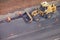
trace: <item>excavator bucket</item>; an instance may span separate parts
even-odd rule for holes
[[[29,13],[25,12],[23,15],[23,20],[26,22],[32,22],[32,20],[33,20],[31,15]]]

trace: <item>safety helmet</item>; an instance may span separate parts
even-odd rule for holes
[[[42,1],[41,6],[46,7],[49,5],[46,1],[44,2],[43,3]]]

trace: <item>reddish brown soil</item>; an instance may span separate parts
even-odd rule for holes
[[[39,2],[46,1],[44,0],[0,0],[0,15],[4,14],[8,14],[6,13],[11,12],[17,10],[21,8],[25,8],[39,4],[41,3]],[[52,0],[45,0],[47,1],[51,1]]]

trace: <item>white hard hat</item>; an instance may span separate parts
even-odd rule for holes
[[[43,2],[40,4],[44,7],[48,6],[49,4],[45,1],[46,2]]]

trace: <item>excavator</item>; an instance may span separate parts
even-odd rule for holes
[[[40,17],[47,19],[51,18],[56,10],[56,5],[52,4],[50,4],[47,2],[43,2],[40,4],[40,8],[38,8],[31,12],[32,13],[25,12],[23,16],[24,21],[26,22],[39,21],[40,19]]]
[[[40,18],[41,17],[46,19],[50,19],[53,15],[56,10],[56,5],[54,4],[50,4],[47,2],[42,2],[41,4],[40,2],[40,7],[36,9],[32,9],[34,10],[29,13],[30,12],[24,12],[21,16],[26,23],[29,22],[27,23],[31,23],[33,21],[39,22]],[[8,23],[9,22],[12,20],[9,16],[7,19]],[[20,17],[20,16],[19,15],[19,17]]]

